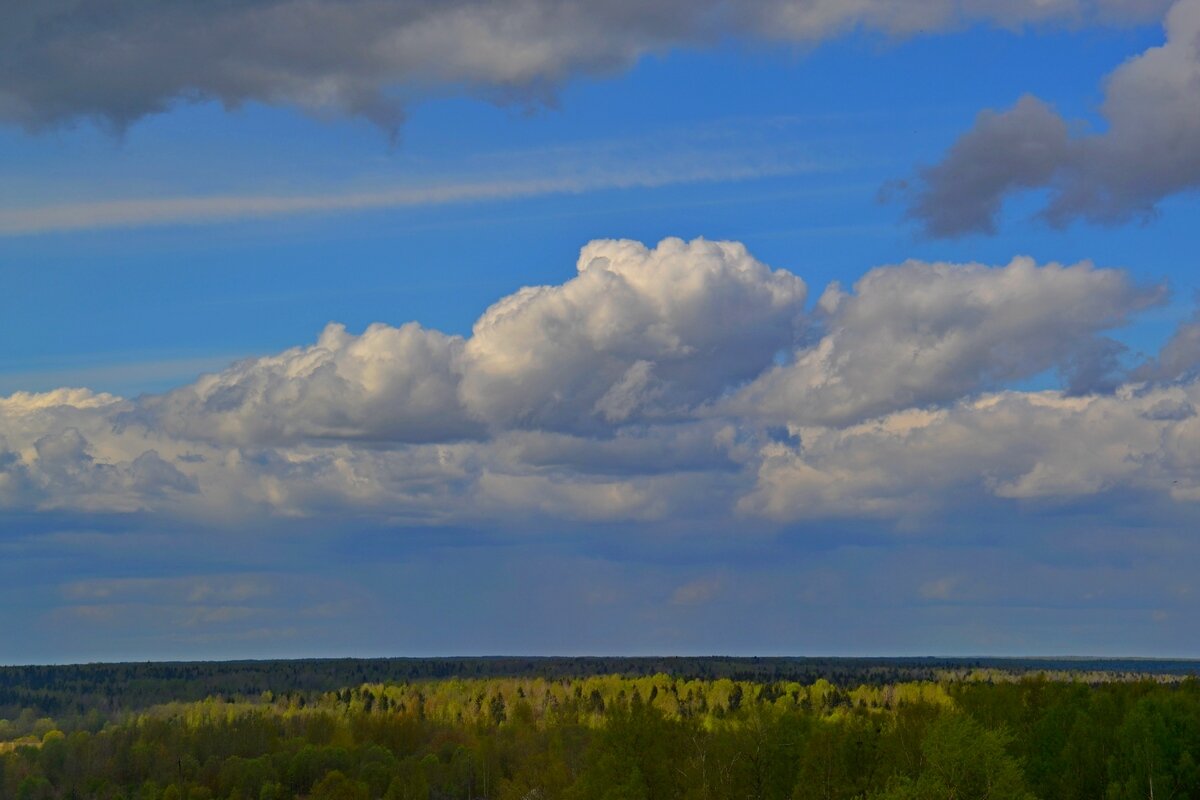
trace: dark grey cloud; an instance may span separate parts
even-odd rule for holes
[[[1166,41],[1122,65],[1107,78],[1101,112],[1107,123],[1103,132],[1071,133],[1086,128],[1082,123],[1071,124],[1041,100],[1026,96],[1005,112],[983,111],[972,128],[953,145],[940,163],[921,170],[908,212],[932,236],[944,237],[993,232],[1004,201],[1017,190],[1047,188],[1050,197],[1040,216],[1057,228],[1079,219],[1101,224],[1115,224],[1150,217],[1163,198],[1200,187],[1200,0],[1178,0],[1168,12],[1165,23]]]
[[[558,83],[576,73],[601,73],[627,67],[645,53],[675,46],[700,45],[731,34],[788,42],[814,42],[858,27],[896,34],[952,28],[979,21],[1008,26],[1048,22],[1123,21],[1161,12],[1162,0],[913,0],[909,2],[820,0],[672,0],[587,2],[583,0],[218,0],[45,0],[35,3],[7,3],[0,7],[0,120],[35,128],[91,117],[119,127],[183,100],[215,100],[232,107],[250,101],[297,107],[316,114],[345,113],[364,116],[392,130],[402,121],[404,99],[430,91],[469,90],[504,99],[529,101],[545,96]]]
[[[930,236],[945,237],[977,232],[994,233],[1003,200],[1013,191],[1043,186],[1053,179],[1067,158],[1071,147],[1067,123],[1049,106],[1035,97],[1025,95],[1011,110],[1002,113],[986,110],[978,116],[974,128],[959,139],[940,163],[921,171],[922,188],[909,210],[909,216],[921,221]]]

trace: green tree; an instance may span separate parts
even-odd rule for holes
[[[352,780],[340,771],[334,770],[325,775],[314,787],[309,800],[368,800],[369,792],[367,785],[362,782]]]
[[[17,794],[17,800],[50,800],[54,797],[52,784],[43,776],[30,776],[22,780],[19,786]]]
[[[1006,748],[1009,738],[1000,732],[988,730],[965,714],[949,713],[941,716],[931,725],[922,744],[924,764],[915,779],[906,776],[898,779],[886,790],[873,796],[879,800],[1034,800],[1026,785],[1019,762],[1008,754]]]
[[[1197,768],[1197,756],[1200,752],[1200,700],[1195,693],[1176,692],[1169,694],[1153,694],[1139,700],[1129,713],[1118,731],[1116,756],[1110,761],[1110,783],[1107,796],[1111,800],[1137,800],[1153,795],[1157,800],[1200,797],[1200,772]]]
[[[409,757],[401,761],[397,767],[397,772],[390,782],[384,795],[384,800],[429,800],[430,792],[430,786],[423,765],[414,757]]]

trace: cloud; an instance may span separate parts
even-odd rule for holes
[[[587,522],[616,520],[642,522],[660,520],[668,516],[668,507],[664,493],[654,485],[670,479],[644,480],[620,480],[609,478],[516,474],[485,471],[479,478],[480,501],[485,506],[494,508],[503,515],[519,519],[541,516],[566,521]]]
[[[526,288],[490,307],[476,324],[466,347],[462,397],[469,410],[494,426],[558,430],[593,429],[637,421],[686,417],[699,405],[716,399],[729,387],[753,378],[796,338],[802,319],[807,285],[792,273],[770,269],[750,256],[741,244],[667,239],[653,250],[631,241],[597,241],[582,249],[577,276],[561,286]]]
[[[337,324],[328,327],[315,345],[244,362],[166,394],[144,397],[123,421],[186,439],[242,444],[270,445],[329,439],[420,443],[479,438],[485,429],[604,430],[623,423],[685,417],[729,388],[758,374],[780,349],[792,345],[802,318],[807,286],[797,276],[761,265],[740,244],[666,239],[654,249],[629,241],[597,241],[582,249],[577,276],[560,286],[528,287],[501,300],[482,314],[468,340],[409,324],[396,328],[378,323],[356,337]]]
[[[923,186],[908,212],[910,216],[922,222],[928,234],[942,238],[976,232],[996,233],[996,220],[1006,196],[1016,190],[1035,188],[1048,184],[1067,160],[1071,145],[1067,123],[1048,105],[1032,96],[1024,96],[1011,110],[1001,113],[986,110],[978,116],[974,128],[956,142],[941,163],[923,170],[921,176]]]
[[[699,155],[707,164],[661,163],[653,167],[620,165],[588,174],[548,175],[536,178],[444,183],[373,191],[334,190],[329,192],[272,195],[248,194],[121,199],[0,210],[0,236],[18,236],[44,233],[178,225],[205,225],[240,220],[315,214],[343,213],[573,194],[610,189],[651,188],[682,184],[745,180],[793,174],[812,168],[795,160],[786,164],[750,154],[724,152]]]
[[[1133,374],[1134,380],[1157,381],[1172,381],[1193,373],[1200,364],[1200,313],[1196,313],[1192,318],[1180,325],[1161,349],[1157,357],[1140,366]]]
[[[908,212],[933,237],[993,232],[1005,198],[1022,189],[1044,188],[1050,193],[1041,217],[1058,228],[1080,219],[1107,225],[1152,216],[1159,202],[1171,195],[1200,188],[1200,69],[1200,0],[1178,0],[1166,15],[1166,41],[1122,65],[1105,79],[1105,98],[1100,110],[1107,124],[1102,132],[1087,132],[1083,124],[1067,122],[1046,103],[1029,96],[1005,112],[984,111],[939,164],[923,169]]]
[[[950,508],[980,508],[999,501],[1070,501],[1103,497],[1112,500],[1127,492],[1190,503],[1200,498],[1200,430],[1194,414],[1157,414],[1163,407],[1180,408],[1200,401],[1200,384],[1194,383],[1143,391],[1128,387],[1115,395],[1072,398],[1057,392],[1005,392],[958,403],[947,409],[923,412],[903,411],[847,428],[797,427],[794,432],[800,444],[770,443],[763,448],[756,489],[740,501],[742,512],[785,520],[836,518],[917,519]]]
[[[120,403],[120,398],[106,393],[96,393],[89,389],[79,388],[61,388],[42,393],[18,391],[6,397],[0,397],[0,413],[10,416],[19,416],[52,409],[68,408],[79,409],[96,409]]]
[[[272,595],[274,588],[269,577],[250,575],[214,575],[167,578],[110,578],[75,581],[62,586],[60,590],[64,599],[74,602],[102,603],[165,602],[176,604],[237,604]]]
[[[97,455],[92,443],[76,428],[69,427],[37,437],[30,449],[20,453],[7,448],[0,439],[0,499],[15,507],[44,511],[62,508],[95,512],[134,512],[150,506],[154,500],[169,499],[176,493],[195,493],[198,483],[152,450],[145,450],[130,461],[114,461]]]
[[[402,122],[404,99],[436,92],[468,91],[527,103],[545,97],[557,84],[579,73],[603,74],[628,67],[645,54],[679,46],[698,46],[732,35],[787,42],[814,42],[858,28],[902,35],[987,22],[1007,26],[1041,23],[1122,22],[1162,11],[1158,0],[1017,0],[920,0],[913,2],[814,0],[753,0],[736,4],[722,0],[588,3],[577,0],[471,0],[395,2],[388,0],[256,0],[235,4],[114,0],[100,12],[80,0],[50,0],[34,4],[5,4],[0,21],[0,119],[35,129],[91,116],[118,127],[182,101],[215,100],[232,107],[249,102],[293,106],[314,114],[355,114],[393,130]]]
[[[808,424],[845,425],[893,411],[945,402],[1058,367],[1071,379],[1096,377],[1095,361],[1112,350],[1100,333],[1123,325],[1132,315],[1161,299],[1162,289],[1137,287],[1121,271],[1098,269],[1088,263],[1038,266],[1029,258],[1017,258],[1004,267],[916,262],[871,270],[847,293],[834,283],[821,297],[819,307],[824,315],[824,335],[815,343],[797,349],[789,362],[766,371],[731,402],[737,413]],[[1075,385],[1076,390],[1090,390],[1095,386]]]
[[[918,594],[926,600],[941,601],[948,601],[954,598],[956,591],[962,582],[961,576],[947,576],[924,582],[918,588]]]
[[[669,601],[671,605],[684,606],[702,605],[709,602],[721,591],[725,582],[723,576],[714,576],[705,578],[699,578],[680,585],[672,592]]]
[[[58,600],[38,621],[61,633],[65,631],[71,641],[90,640],[90,647],[109,651],[115,656],[151,642],[158,647],[187,645],[202,653],[211,644],[281,638],[293,638],[303,625],[311,636],[314,626],[333,609],[342,614],[351,611],[353,590],[317,576],[296,577],[269,573],[246,572],[229,574],[191,574],[167,577],[107,577],[65,581],[58,586]],[[331,603],[325,595],[333,590],[346,600]]]
[[[465,339],[411,324],[371,326],[358,335],[331,324],[312,345],[241,362],[172,391],[128,400],[78,389],[0,398],[0,514],[132,514],[213,528],[311,520],[388,527],[464,526],[508,530],[620,524],[715,533],[840,519],[895,524],[977,503],[989,507],[1128,495],[1184,509],[1200,499],[1200,384],[1191,373],[1165,369],[1177,347],[1169,343],[1161,357],[1117,386],[1078,384],[1103,373],[1114,345],[1106,335],[1161,298],[1161,289],[1135,285],[1124,272],[1084,264],[1040,266],[1023,257],[1001,267],[914,262],[871,270],[848,291],[832,284],[810,311],[801,278],[757,261],[739,243],[667,239],[652,248],[632,241],[595,241],[582,248],[575,275],[559,285],[523,288],[488,308]],[[1029,393],[1011,384],[1054,368],[1063,375],[1064,389]]]
[[[358,336],[349,335],[342,325],[329,325],[313,346],[288,350],[276,356],[245,360],[220,373],[203,376],[198,381],[166,394],[144,398],[126,419],[180,438],[229,443],[283,444],[316,439],[368,439],[374,441],[444,441],[477,435],[481,426],[467,417],[457,395],[464,340],[410,323],[397,328],[375,324]]]
[[[98,512],[131,512],[147,507],[151,501],[168,499],[174,494],[196,492],[196,483],[144,443],[123,441],[113,434],[111,415],[129,407],[128,403],[112,396],[81,389],[62,389],[40,394],[18,393],[0,400],[0,503],[7,507],[45,511],[62,508]]]

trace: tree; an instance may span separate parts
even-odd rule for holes
[[[422,764],[413,757],[409,757],[399,763],[396,776],[391,779],[383,800],[428,800],[430,793],[429,783]]]
[[[1200,771],[1197,767],[1195,754],[1200,752],[1200,703],[1191,694],[1176,693],[1150,696],[1140,699],[1126,717],[1118,732],[1117,751],[1110,763],[1110,782],[1107,795],[1110,800],[1134,800],[1152,795],[1158,799],[1195,797],[1200,790]]]
[[[334,770],[325,775],[314,787],[309,800],[368,800],[369,792],[367,785],[362,782],[352,780],[340,771]]]
[[[924,763],[918,776],[898,778],[886,791],[873,796],[879,800],[1033,800],[1033,795],[1027,790],[1019,762],[1007,753],[1008,736],[996,731],[989,731],[969,717],[958,713],[948,713],[941,716],[931,725],[922,744]]]

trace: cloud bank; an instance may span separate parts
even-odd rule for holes
[[[0,120],[34,129],[92,117],[119,128],[180,101],[214,100],[230,106],[253,102],[296,107],[317,115],[353,113],[393,130],[402,122],[404,100],[435,92],[468,91],[522,103],[544,97],[559,83],[578,73],[606,73],[628,67],[645,54],[681,46],[698,46],[731,36],[809,44],[859,28],[898,35],[955,28],[980,22],[1012,27],[1043,23],[1118,23],[1157,17],[1165,6],[1161,0],[919,0],[912,2],[817,0],[756,0],[735,3],[722,0],[587,3],[576,0],[438,0],[254,0],[240,3],[148,2],[115,0],[98,7],[83,0],[49,0],[45,2],[5,4],[0,17]]]
[[[314,344],[233,365],[171,392],[128,399],[77,389],[0,398],[0,514],[137,514],[217,525],[297,518],[363,519],[386,526],[478,525],[501,529],[575,522],[694,524],[759,528],[817,520],[856,519],[892,524],[951,513],[963,504],[1064,503],[1105,496],[1105,502],[1148,502],[1188,513],[1200,499],[1200,389],[1190,322],[1153,362],[1121,372],[1110,333],[1162,298],[1162,289],[1135,284],[1125,273],[1084,263],[1066,266],[1019,258],[1004,266],[911,262],[873,269],[848,290],[833,284],[810,309],[806,282],[787,270],[769,268],[738,243],[666,239],[652,249],[634,241],[595,241],[582,248],[575,276],[559,285],[524,288],[489,307],[466,338],[412,324],[371,326],[359,335],[330,324]],[[1020,391],[1013,384],[1052,371],[1064,376],[1060,390]]]
[[[1050,194],[1041,215],[1052,226],[1061,227],[1080,219],[1107,225],[1150,217],[1162,199],[1200,187],[1200,21],[1200,0],[1177,0],[1165,18],[1165,42],[1128,61],[1106,78],[1101,112],[1106,124],[1103,131],[1089,132],[1083,124],[1066,121],[1047,103],[1028,95],[1006,112],[984,111],[938,164],[923,169],[908,213],[932,236],[946,237],[994,232],[1005,199],[1020,190],[1045,189]]]

